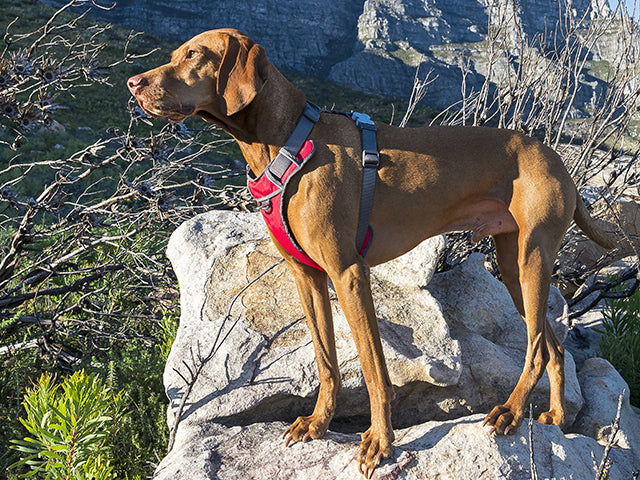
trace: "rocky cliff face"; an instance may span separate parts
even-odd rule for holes
[[[397,97],[408,97],[411,92],[416,67],[422,63],[421,71],[425,73],[431,68],[438,79],[429,89],[427,103],[437,107],[445,107],[458,100],[462,78],[458,64],[462,54],[468,54],[473,45],[485,40],[490,11],[503,0],[354,0],[321,2],[316,0],[300,0],[284,2],[277,0],[256,0],[251,2],[190,0],[119,0],[118,5],[110,11],[95,10],[92,14],[101,19],[142,31],[179,40],[185,40],[202,31],[222,27],[238,28],[263,45],[272,61],[281,68],[291,69],[330,79],[355,89]],[[560,16],[557,0],[528,0],[517,2],[515,17],[529,38],[555,26]],[[576,16],[588,15],[593,18],[609,14],[607,0],[572,0],[572,10]],[[471,87],[480,85],[483,79],[480,75],[467,77]],[[49,5],[63,5],[67,0],[42,0]]]

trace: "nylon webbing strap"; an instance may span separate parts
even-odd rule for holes
[[[362,187],[358,222],[356,238],[356,246],[358,251],[362,251],[362,247],[369,227],[369,222],[372,209],[376,178],[379,165],[379,154],[377,150],[376,133],[376,128],[374,123],[367,114],[356,113],[351,114],[352,118],[361,131],[362,149],[363,182]]]
[[[270,174],[280,183],[283,176],[292,163],[296,163],[295,156],[306,140],[314,125],[318,121],[320,114],[320,109],[311,103],[307,102],[305,109],[294,130],[284,146],[280,150],[278,154],[267,167]]]
[[[368,115],[356,112],[349,114],[345,112],[332,112],[348,115],[356,124],[361,131],[363,179],[356,237],[356,246],[359,252],[364,256],[363,245],[367,236],[372,208],[377,172],[379,165],[379,154],[377,150],[376,133],[375,125]],[[318,120],[323,110],[307,101],[305,109],[294,130],[284,146],[266,168],[268,175],[278,183],[282,183],[282,178],[293,162],[299,164],[295,157],[308,137],[314,125]]]

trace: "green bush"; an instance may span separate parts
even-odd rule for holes
[[[114,348],[110,356],[111,360],[96,370],[112,390],[123,390],[125,415],[121,417],[118,430],[114,438],[115,451],[113,464],[117,479],[146,478],[153,474],[154,466],[151,462],[159,460],[166,453],[168,438],[168,430],[166,420],[167,401],[162,381],[165,359],[162,353],[162,347],[158,342],[151,347],[136,339]]]
[[[43,374],[36,385],[27,391],[23,404],[26,411],[26,418],[19,419],[30,435],[20,440],[14,440],[15,447],[24,457],[11,468],[26,466],[31,470],[19,476],[25,478],[39,474],[48,480],[105,480],[115,478],[112,460],[114,455],[113,444],[123,407],[123,397],[121,393],[114,394],[98,376],[79,371],[64,379],[58,386],[49,374]]]
[[[626,298],[606,300],[603,316],[602,328],[598,330],[602,334],[600,348],[602,357],[609,361],[619,372],[629,386],[631,404],[640,407],[640,291],[636,291],[632,296]]]
[[[3,365],[0,369],[0,479],[6,479],[7,469],[9,465],[19,460],[19,452],[10,448],[10,439],[19,438],[25,435],[24,428],[17,419],[25,411],[20,403],[24,400],[23,395],[26,388],[30,385],[29,376],[36,372],[48,371],[37,349],[28,349],[8,358],[3,358]]]
[[[167,359],[176,336],[178,327],[178,319],[175,311],[164,313],[161,323],[161,330],[162,328],[161,337],[162,343],[160,347],[162,356],[165,361]]]

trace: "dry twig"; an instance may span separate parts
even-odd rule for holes
[[[58,101],[61,95],[72,95],[80,88],[108,82],[111,69],[146,55],[132,53],[131,43],[137,34],[129,34],[120,60],[105,62],[102,57],[108,27],[79,27],[83,14],[70,20],[63,13],[73,7],[95,4],[81,0],[70,0],[36,31],[17,34],[18,19],[6,26],[5,46],[0,55],[0,153],[6,160],[0,169],[0,321],[5,343],[18,345],[33,338],[42,349],[54,344],[66,346],[49,352],[64,364],[62,352],[83,344],[98,352],[107,349],[111,342],[137,336],[137,328],[129,328],[145,319],[156,320],[170,307],[166,299],[173,294],[171,270],[163,252],[170,233],[178,223],[212,207],[248,210],[244,187],[234,183],[232,179],[245,173],[231,163],[220,164],[212,152],[227,142],[213,126],[196,129],[184,125],[152,121],[131,103],[129,125],[102,132],[96,141],[76,151],[60,150],[60,157],[50,161],[24,151],[39,129],[51,128],[61,107]],[[10,354],[15,348],[0,348],[0,354]],[[38,324],[28,321],[39,317]]]
[[[614,420],[611,425],[611,431],[600,462],[598,466],[594,459],[594,467],[596,467],[596,473],[595,480],[606,480],[608,477],[608,473],[611,463],[609,456],[610,451],[615,442],[615,438],[619,430],[622,401],[626,390],[622,390],[624,391],[619,395],[616,415]]]
[[[534,457],[533,434],[533,426],[534,422],[533,417],[533,408],[531,403],[530,405],[529,413],[528,432],[529,441],[530,461],[530,466],[531,480],[538,480],[538,475]]]

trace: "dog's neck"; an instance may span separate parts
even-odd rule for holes
[[[270,62],[266,71],[266,80],[262,89],[248,106],[231,117],[227,117],[230,121],[227,125],[223,125],[224,129],[234,137],[241,149],[244,157],[252,171],[256,176],[261,174],[266,167],[288,140],[305,108],[306,100],[304,93],[292,85]]]

